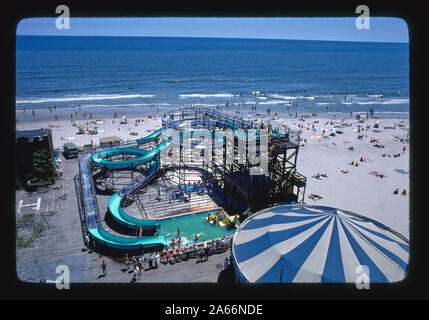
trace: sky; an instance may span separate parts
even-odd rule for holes
[[[21,20],[17,26],[17,35],[98,36],[143,36],[166,37],[201,37],[234,38],[281,39],[306,40],[351,41],[376,42],[397,42],[408,43],[408,27],[404,20],[397,18],[369,17],[369,29],[358,29],[355,23],[360,14],[356,14],[356,17],[340,18],[208,18],[181,17],[139,18],[80,18],[71,16],[69,23],[70,29],[56,29],[56,18],[29,18]]]

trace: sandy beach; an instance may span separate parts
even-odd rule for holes
[[[308,178],[305,203],[332,206],[347,210],[372,218],[409,237],[409,143],[398,140],[407,136],[408,120],[400,119],[381,119],[378,130],[373,128],[377,119],[370,119],[362,123],[352,119],[344,120],[352,126],[341,128],[342,134],[328,135],[331,125],[326,125],[333,119],[310,119],[305,122],[311,128],[314,123],[315,132],[303,130],[302,138],[307,141],[299,151],[297,170]],[[357,125],[370,126],[370,129],[357,132]],[[323,197],[317,201],[307,197],[312,193]],[[313,177],[318,174],[327,174],[327,178],[320,176],[320,180]],[[381,174],[385,177],[368,174],[373,171]],[[325,127],[325,138],[316,138],[321,136]],[[404,189],[408,192],[406,196],[400,195]],[[349,165],[353,161],[357,162],[359,166]],[[397,195],[393,193],[396,188],[400,191]],[[371,143],[372,138],[377,140]],[[357,136],[363,136],[360,140]],[[353,150],[348,149],[353,146]],[[394,170],[398,168],[400,172]]]
[[[264,114],[263,119],[280,128],[290,128],[293,132],[301,131],[301,140],[296,170],[308,178],[304,202],[310,204],[331,206],[351,211],[376,220],[409,237],[409,145],[408,141],[409,118],[370,118],[360,122],[354,117],[357,115],[338,117],[323,115],[298,114],[298,118],[279,115],[274,117]],[[57,112],[57,120],[47,111],[42,115],[40,109],[34,120],[21,121],[16,124],[17,130],[24,130],[46,128],[51,124],[54,148],[61,148],[65,142],[73,142],[79,147],[92,143],[97,146],[101,137],[116,136],[126,141],[144,137],[161,127],[162,113],[146,109],[140,116],[132,115],[126,116],[126,125],[122,113],[113,118],[113,114],[92,115],[92,119],[81,111],[71,120],[70,111]],[[77,134],[79,125],[84,128],[85,134]],[[93,135],[87,133],[96,127],[98,133]],[[322,197],[321,199],[309,198],[311,194]],[[248,119],[262,119],[251,115]],[[359,166],[350,165],[354,160]],[[406,189],[407,195],[400,195]],[[394,194],[396,187],[399,192]],[[17,112],[17,116],[24,116]]]
[[[135,140],[146,136],[155,130],[161,127],[162,119],[162,114],[154,112],[150,114],[150,110],[143,112],[139,115],[126,115],[119,113],[114,118],[114,113],[109,114],[105,113],[94,114],[89,112],[73,112],[61,110],[51,113],[47,110],[37,110],[35,118],[31,116],[31,111],[26,110],[26,115],[21,111],[17,113],[17,117],[26,119],[16,123],[16,130],[27,130],[45,128],[52,128],[52,134],[54,149],[60,148],[61,150],[65,142],[71,142],[80,148],[88,144],[99,145],[99,138],[115,136],[121,138],[124,142],[130,140]],[[83,130],[84,134],[78,134],[80,126]],[[73,113],[73,119],[69,116]],[[97,134],[90,134],[95,132],[96,129]]]

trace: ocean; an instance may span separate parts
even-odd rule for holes
[[[58,109],[71,109],[80,105],[82,111],[113,114],[113,112],[138,114],[139,112],[164,111],[188,105],[229,109],[241,114],[252,112],[290,113],[365,113],[372,109],[375,114],[409,115],[409,46],[403,43],[378,43],[287,40],[200,38],[127,37],[16,36],[16,111],[46,109],[54,106]]]

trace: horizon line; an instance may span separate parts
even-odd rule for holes
[[[34,36],[47,37],[114,37],[121,38],[119,37],[136,38],[185,38],[208,39],[226,39],[249,40],[268,40],[301,41],[309,41],[332,42],[342,42],[365,43],[380,43],[403,44],[409,44],[409,41],[405,42],[399,41],[371,41],[349,40],[344,40],[322,39],[302,39],[280,38],[264,38],[242,37],[219,37],[209,36],[205,37],[199,36],[159,36],[137,35],[67,35],[45,34],[16,34],[16,37]]]

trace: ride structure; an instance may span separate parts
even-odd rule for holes
[[[146,137],[125,144],[112,146],[100,146],[84,152],[79,158],[79,173],[75,178],[83,234],[88,234],[97,242],[110,248],[124,250],[151,250],[166,246],[166,240],[156,232],[160,229],[160,222],[144,213],[141,219],[128,215],[124,208],[129,200],[135,201],[140,210],[144,211],[136,195],[159,178],[172,177],[182,185],[189,181],[189,176],[197,169],[201,172],[203,180],[208,177],[222,182],[220,186],[225,211],[234,215],[245,215],[276,204],[303,203],[306,183],[306,178],[297,172],[296,168],[300,137],[289,132],[282,132],[269,126],[257,125],[253,122],[205,108],[195,108],[191,107],[172,111],[165,114],[162,120],[162,127]],[[112,193],[108,203],[108,212],[115,222],[123,227],[131,237],[123,237],[111,233],[101,225],[96,193]],[[127,183],[118,183],[121,177],[129,176]],[[246,150],[244,155],[239,151]]]

